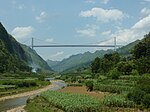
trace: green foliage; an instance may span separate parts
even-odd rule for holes
[[[27,79],[27,78],[25,79],[6,79],[0,80],[0,96],[5,95],[8,93],[13,94],[13,93],[17,93],[18,91],[22,92],[20,91],[30,90],[30,88],[33,89],[31,88],[36,88],[48,85],[49,84],[51,83],[47,81],[41,81],[34,78]]]
[[[150,94],[146,94],[145,96],[144,94],[142,101],[143,105],[147,108],[150,108]]]
[[[137,82],[137,85],[136,85],[138,89],[139,89],[145,92],[146,93],[150,93],[150,73],[149,76],[144,76],[144,75],[140,78],[139,79]]]
[[[97,100],[94,98],[86,95],[74,94],[64,93],[53,91],[46,91],[48,92],[44,92],[40,95],[44,98],[51,104],[54,106],[63,110],[66,112],[96,112],[100,111],[100,105],[101,105],[99,100]]]
[[[133,72],[131,71],[136,69],[136,65],[132,62],[134,61],[128,61],[124,62],[122,61],[118,63],[117,66],[118,71],[120,72],[124,75],[129,75]]]
[[[135,107],[135,103],[134,102],[127,99],[126,98],[124,95],[119,95],[113,94],[111,95],[105,96],[103,102],[104,105],[111,107],[125,107],[123,108],[131,107],[129,108],[134,107]]]
[[[137,104],[141,104],[141,102],[145,93],[145,92],[138,89],[137,89],[135,90],[134,90],[129,93],[128,94],[127,96],[129,100],[133,101]]]
[[[95,59],[91,65],[92,73],[98,73],[100,66],[100,58],[98,57],[96,58]]]
[[[115,65],[116,64],[120,61],[120,55],[117,53],[114,53],[110,54],[106,54],[105,53],[104,58],[100,59],[101,58],[96,58],[91,65],[92,71],[92,73],[104,73],[105,74],[109,72]]]
[[[119,76],[122,74],[117,70],[119,69],[115,68],[114,69],[109,71],[109,76],[113,79],[119,79]]]
[[[137,104],[141,104],[145,106],[146,107],[148,107],[149,103],[147,102],[150,102],[150,96],[149,98],[150,88],[150,75],[148,74],[149,75],[144,75],[140,78],[139,79],[137,82],[138,83],[134,86],[136,86],[134,91],[129,92],[128,95],[128,99],[133,101]]]
[[[87,86],[87,91],[93,91],[93,81],[91,80],[89,80],[85,82],[86,88]]]
[[[138,59],[144,57],[149,57],[150,55],[150,33],[144,36],[145,38],[140,42],[138,42],[140,43],[136,45],[133,52],[135,58]]]
[[[132,70],[131,75],[135,76],[139,76],[139,72],[136,70]]]
[[[59,112],[57,111],[62,112],[64,111],[60,111],[62,110],[55,108],[57,107],[53,107],[53,106],[49,104],[49,102],[40,96],[36,96],[35,98],[28,98],[27,103],[25,107],[25,110],[28,112]]]
[[[146,73],[150,73],[150,33],[146,35],[145,36],[145,37],[140,43],[136,45],[133,51],[133,55],[136,60],[135,61],[138,67],[138,70],[140,74]]]
[[[43,75],[39,75],[38,79],[41,81],[44,81],[46,77]]]
[[[94,86],[94,90],[96,90],[104,92],[117,93],[119,94],[123,92],[125,92],[130,91],[134,88],[129,86],[115,85],[107,84],[95,83]]]
[[[135,62],[137,66],[137,70],[138,70],[140,74],[149,73],[150,73],[150,56],[148,57],[142,57],[138,59],[135,60]]]

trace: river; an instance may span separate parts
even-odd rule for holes
[[[0,101],[0,112],[5,112],[5,111],[10,109],[13,108],[23,105],[25,105],[28,98],[31,97],[31,96],[25,96],[25,97],[10,99],[2,101]],[[68,86],[62,81],[58,81],[60,82],[53,82],[54,86],[55,85],[52,89],[51,87],[50,90],[55,91],[61,89],[63,87]],[[32,96],[36,96],[37,94],[33,95]]]

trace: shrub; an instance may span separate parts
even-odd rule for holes
[[[142,76],[137,82],[137,88],[138,88],[147,93],[150,93],[150,77],[148,76]]]
[[[145,94],[145,92],[140,90],[141,89],[137,89],[133,90],[133,91],[128,93],[127,98],[128,96],[128,99],[133,101],[137,104],[141,104],[141,102],[143,98],[143,97]]]
[[[131,75],[138,76],[139,74],[140,73],[136,70],[132,70]]]
[[[87,88],[87,91],[92,91],[93,89],[93,81],[89,80],[88,82],[87,80],[85,84]]]
[[[149,108],[150,108],[150,94],[147,94],[143,96],[142,102],[144,106],[144,107]]]
[[[119,77],[121,73],[115,68],[109,72],[109,76],[113,79],[119,79]]]

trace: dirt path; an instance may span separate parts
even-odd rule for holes
[[[0,98],[0,102],[1,101],[9,99],[18,98],[26,96],[28,96],[40,93],[41,92],[45,91],[52,87],[53,87],[53,85],[49,85],[45,87],[40,89],[26,92],[17,94],[15,95],[7,96]]]
[[[108,95],[108,93],[104,92],[87,92],[86,87],[82,86],[84,87],[75,87],[69,86],[71,87],[66,87],[60,90],[57,90],[61,92],[71,93],[80,94],[84,94],[95,97],[101,100],[105,95]]]

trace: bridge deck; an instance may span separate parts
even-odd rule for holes
[[[31,47],[121,47],[121,45],[34,45]]]

